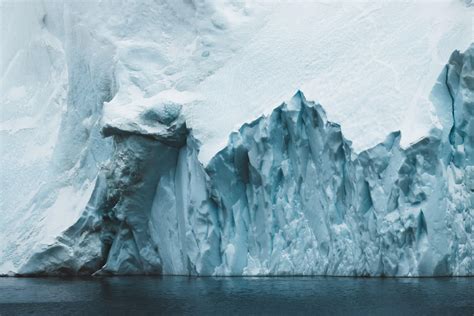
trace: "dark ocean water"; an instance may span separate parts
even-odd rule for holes
[[[0,278],[0,315],[145,315],[168,314],[219,315],[260,315],[264,314],[273,315],[285,314],[340,315],[474,315],[474,278],[445,278],[399,279],[316,277],[230,278],[147,277],[112,277],[104,278]]]

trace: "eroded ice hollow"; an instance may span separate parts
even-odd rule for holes
[[[228,144],[204,166],[198,159],[199,146],[179,114],[180,105],[162,104],[141,114],[142,124],[154,125],[155,133],[105,126],[103,132],[114,139],[113,157],[100,172],[90,200],[80,219],[49,246],[31,257],[18,272],[23,274],[155,274],[214,275],[308,275],[409,276],[473,275],[474,141],[474,44],[464,53],[454,52],[432,92],[433,103],[438,109],[442,126],[406,149],[400,147],[400,132],[390,133],[384,142],[360,153],[354,151],[338,125],[327,120],[325,112],[319,104],[306,100],[302,92],[297,92],[291,100],[274,109],[271,114],[244,125],[230,136]]]

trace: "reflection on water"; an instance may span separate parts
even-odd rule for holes
[[[37,314],[66,314],[70,315],[83,314],[165,314],[290,314],[343,314],[418,315],[449,314],[474,315],[474,278],[371,279],[367,278],[300,277],[246,278],[138,277],[111,277],[102,278],[0,278],[0,315]]]

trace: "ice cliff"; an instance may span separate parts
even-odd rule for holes
[[[439,104],[444,126],[405,149],[400,147],[400,132],[393,132],[379,145],[357,154],[352,150],[350,141],[345,138],[339,125],[328,121],[321,105],[306,100],[302,92],[298,92],[291,100],[274,109],[272,113],[243,126],[230,136],[229,143],[204,166],[198,160],[198,146],[191,132],[158,133],[155,138],[146,133],[104,127],[102,131],[113,139],[114,147],[112,158],[99,173],[91,198],[79,220],[47,248],[33,255],[19,270],[19,274],[127,274],[148,273],[210,275],[312,275],[412,276],[473,275],[474,146],[474,46],[464,53],[454,52],[433,91],[434,104]],[[166,111],[143,117],[168,126],[182,125],[178,107],[173,117],[166,121]]]
[[[465,45],[471,10],[459,4],[433,4],[430,10],[417,10],[421,4],[360,3],[263,6],[242,3],[197,1],[148,3],[144,1],[123,3],[119,11],[108,1],[87,5],[47,1],[24,7],[2,2],[2,30],[10,30],[19,14],[27,17],[23,32],[1,33],[11,44],[2,46],[2,123],[1,127],[0,274],[37,275],[181,274],[190,275],[342,275],[387,276],[473,275],[474,145],[474,44],[464,53],[455,51],[443,66],[454,47]],[[290,101],[270,109],[296,91]],[[401,131],[386,134],[398,125]]]

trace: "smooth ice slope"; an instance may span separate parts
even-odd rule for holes
[[[110,55],[110,47],[94,38],[79,25],[77,14],[72,9],[56,2],[1,2],[1,80],[0,85],[2,97],[0,143],[1,156],[0,189],[1,202],[0,215],[0,271],[14,270],[33,251],[43,243],[50,243],[63,231],[77,220],[87,203],[94,185],[99,165],[111,152],[110,142],[103,139],[99,132],[102,103],[111,99],[113,65],[110,60],[103,56]]]
[[[274,6],[268,21],[242,50],[223,67],[195,88],[204,101],[193,103],[184,110],[190,112],[188,123],[195,131],[196,138],[203,140],[200,155],[201,161],[206,162],[225,145],[229,133],[241,126],[242,122],[249,121],[262,114],[268,114],[274,109],[268,105],[278,104],[299,89],[305,92],[308,99],[317,101],[324,105],[330,119],[341,124],[345,135],[353,141],[354,149],[359,152],[381,142],[389,132],[400,129],[402,133],[402,144],[406,146],[424,136],[437,122],[434,112],[428,97],[440,71],[454,49],[465,50],[473,40],[472,25],[473,7],[467,8],[461,1],[427,2],[370,1],[364,2],[336,1],[315,3],[301,2],[297,4],[286,2]]]
[[[391,133],[384,142],[359,154],[355,153],[338,125],[329,121],[320,105],[306,100],[301,91],[266,117],[262,117],[244,126],[230,136],[229,144],[214,156],[205,168],[198,161],[196,144],[191,132],[182,148],[145,135],[112,133],[116,150],[108,165],[100,172],[92,197],[81,218],[49,247],[34,255],[18,272],[22,274],[123,274],[147,273],[211,275],[315,275],[412,276],[473,275],[474,147],[474,45],[464,54],[455,52],[439,78],[432,95],[434,103],[451,116],[441,117],[448,124],[405,149],[400,146],[400,132]]]

